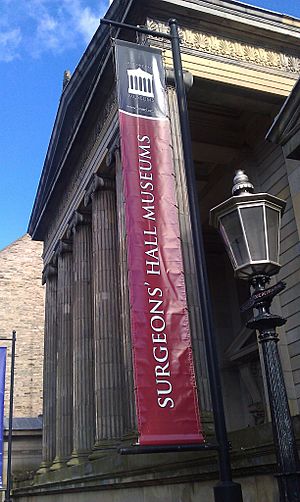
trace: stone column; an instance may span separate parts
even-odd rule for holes
[[[123,180],[121,160],[119,149],[115,148],[114,154],[116,177],[116,199],[117,205],[118,237],[119,266],[120,274],[120,297],[121,317],[120,315],[124,360],[124,376],[125,386],[124,390],[125,402],[125,434],[130,439],[137,436],[137,426],[134,387],[131,335],[129,294],[128,285],[128,271],[127,258],[126,235],[125,210],[125,204],[123,186]]]
[[[40,474],[47,472],[53,461],[55,456],[56,418],[56,372],[57,366],[56,362],[57,356],[57,267],[50,263],[45,266],[43,273],[42,283],[46,285],[45,318],[44,341],[43,389],[43,427],[42,450],[42,463],[37,473]]]
[[[73,235],[73,275],[74,279],[73,288],[73,448],[72,457],[67,465],[77,465],[85,461],[90,453],[95,440],[95,417],[94,394],[94,369],[93,324],[92,291],[92,241],[91,218],[90,214],[83,214],[76,211],[70,223],[70,228]]]
[[[208,375],[201,317],[200,304],[197,287],[197,282],[194,251],[193,246],[188,198],[183,153],[182,149],[181,134],[176,93],[174,86],[169,85],[167,91],[173,151],[173,157],[176,180],[178,206],[182,248],[189,315],[190,326],[192,341],[194,361],[199,401],[202,421],[206,432],[212,432],[212,409],[210,395]]]
[[[93,453],[90,458],[97,458],[107,448],[116,446],[119,442],[123,432],[123,369],[119,303],[118,256],[116,214],[116,205],[114,185],[111,180],[95,176],[92,183],[87,192],[85,200],[86,205],[92,199],[93,262],[94,304],[95,364],[95,395],[96,417],[96,440]]]
[[[54,470],[62,468],[70,458],[72,449],[72,384],[73,380],[72,359],[72,297],[73,269],[72,250],[70,241],[65,240],[61,240],[56,251],[58,272],[57,287],[58,327],[57,366],[56,408],[56,456],[50,470]]]

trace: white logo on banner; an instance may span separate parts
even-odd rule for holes
[[[128,80],[128,93],[133,94],[154,98],[153,83],[153,75],[142,70],[141,67],[133,70],[127,70]]]

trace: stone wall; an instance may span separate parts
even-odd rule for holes
[[[213,487],[217,482],[206,481],[202,483],[196,482],[172,484],[158,484],[153,486],[125,487],[117,490],[109,489],[99,491],[63,493],[60,484],[58,489],[62,492],[46,495],[42,494],[34,496],[26,496],[19,498],[14,498],[19,502],[36,502],[40,501],[49,502],[82,502],[158,502],[198,502],[203,500],[210,502],[214,502],[213,491]],[[242,484],[243,488],[243,502],[279,502],[275,482],[271,475],[258,475],[250,478],[238,478],[235,480]]]
[[[36,416],[42,413],[42,378],[43,356],[44,306],[44,289],[41,283],[42,267],[42,243],[33,241],[27,234],[0,251],[0,337],[9,337],[13,329],[17,331],[15,374],[14,413],[16,417]],[[11,351],[11,343],[8,344],[5,404],[5,416],[8,416],[9,389]],[[5,345],[3,341],[0,345]]]

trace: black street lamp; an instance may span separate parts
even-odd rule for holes
[[[286,319],[270,313],[272,299],[286,286],[282,281],[271,287],[266,287],[269,283],[271,277],[279,271],[280,267],[279,259],[280,229],[281,216],[285,207],[285,201],[266,193],[254,193],[254,188],[243,171],[239,170],[235,176],[232,192],[233,196],[210,211],[210,223],[220,231],[237,278],[248,280],[253,288],[253,292],[249,300],[242,307],[242,311],[255,308],[257,313],[247,324],[247,328],[256,329],[259,333],[257,341],[261,342],[270,405],[278,471],[276,477],[278,482],[280,497],[280,502],[300,502],[300,491],[299,460],[286,391],[277,345],[279,339],[275,328],[286,323]]]

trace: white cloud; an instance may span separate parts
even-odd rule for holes
[[[59,46],[59,40],[57,27],[58,23],[54,18],[47,14],[40,19],[37,25],[36,34],[36,41],[38,42],[38,46],[43,50],[49,49],[56,50]]]
[[[89,42],[96,30],[99,25],[100,18],[104,11],[103,6],[104,2],[97,2],[97,7],[92,10],[91,6],[83,5],[87,3],[80,0],[63,0],[62,4],[64,9],[68,14],[70,16],[69,21],[74,27],[77,33],[81,35],[86,43]]]
[[[78,30],[83,36],[86,42],[88,42],[92,37],[99,26],[100,14],[99,17],[94,15],[88,7],[84,9],[83,10],[79,18],[78,19]]]
[[[9,62],[19,57],[18,49],[22,38],[21,33],[19,28],[4,31],[0,31],[0,61]]]
[[[88,43],[99,25],[99,21],[108,6],[109,0],[3,0],[0,24],[0,61],[10,61],[18,57],[29,55],[36,58],[47,52],[58,53]],[[22,39],[22,46],[19,45]]]

